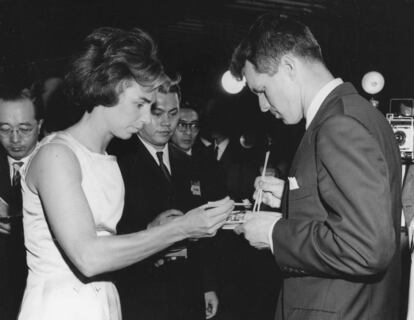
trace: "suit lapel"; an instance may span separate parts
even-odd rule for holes
[[[145,163],[144,167],[145,169],[149,168],[152,173],[153,174],[157,176],[157,178],[153,180],[156,181],[165,181],[166,179],[164,175],[159,167],[158,163],[156,161],[141,141],[137,136],[137,155],[136,160],[140,159],[139,160]],[[165,182],[168,183],[168,181]]]
[[[324,100],[320,107],[301,140],[296,152],[289,172],[289,176],[294,176],[298,163],[298,162],[301,157],[302,150],[306,144],[311,139],[313,132],[330,114],[330,107],[334,102],[336,100],[346,95],[351,94],[355,94],[356,92],[355,88],[349,83],[343,83],[335,88]]]

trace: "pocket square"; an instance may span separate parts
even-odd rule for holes
[[[289,185],[289,190],[294,190],[299,189],[299,186],[295,177],[288,177]]]

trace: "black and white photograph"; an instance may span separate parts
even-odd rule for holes
[[[414,320],[414,159],[414,0],[0,0],[0,320]]]

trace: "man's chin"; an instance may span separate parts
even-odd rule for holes
[[[168,138],[170,137],[161,137],[163,138],[159,138],[154,141],[156,145],[161,146],[163,146],[168,143],[170,139]]]
[[[144,141],[157,148],[164,148],[165,146],[169,141],[170,140],[162,140],[164,139],[160,140],[160,139],[150,141],[145,139],[144,140]]]
[[[25,157],[26,155],[26,153],[24,152],[8,152],[9,156],[14,159],[17,160],[19,160]]]

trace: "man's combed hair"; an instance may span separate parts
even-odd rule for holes
[[[158,90],[162,93],[165,94],[172,93],[176,93],[178,97],[179,102],[181,102],[182,98],[181,88],[180,88],[179,84],[181,80],[181,76],[177,74],[176,79],[175,77],[173,81],[172,79],[165,84],[161,85]]]
[[[168,86],[169,78],[165,74],[162,65],[157,56],[157,48],[151,37],[140,29],[136,28],[130,31],[115,28],[103,27],[92,32],[84,41],[84,48],[73,60],[70,71],[66,76],[66,89],[75,104],[85,110],[89,112],[97,105],[101,105],[109,107],[115,105],[118,101],[118,96],[129,81],[135,81],[140,85],[150,90],[166,85]]]
[[[315,60],[323,63],[321,48],[308,27],[297,21],[287,19],[283,19],[273,14],[264,14],[258,18],[250,28],[247,35],[238,46],[233,53],[230,68],[232,74],[240,80],[243,76],[242,71],[247,60],[251,63],[259,73],[267,73],[271,75],[277,72],[281,57],[289,53],[299,57],[311,60]]]
[[[38,120],[43,119],[44,114],[43,109],[44,109],[41,97],[36,91],[16,85],[6,85],[0,84],[0,101],[9,102],[14,102],[24,100],[28,100],[32,102],[34,107],[35,115],[35,119]]]

